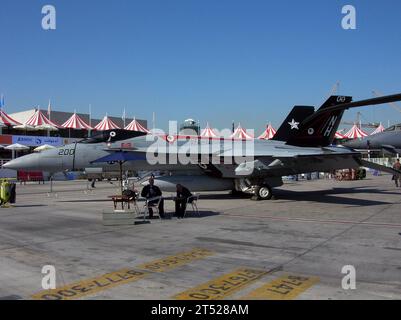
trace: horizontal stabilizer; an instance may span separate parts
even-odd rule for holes
[[[374,98],[358,101],[340,104],[326,108],[320,109],[311,116],[311,117],[315,117],[321,114],[323,114],[329,112],[340,110],[347,110],[351,108],[384,104],[394,102],[401,101],[401,94],[396,94],[394,95],[384,96],[382,97]]]
[[[401,101],[401,94],[396,94],[394,95],[386,96],[353,102],[351,97],[341,96],[332,96],[325,102],[319,110],[315,112],[300,123],[298,132],[290,138],[287,142],[288,145],[292,145],[304,147],[322,147],[330,145],[333,142],[335,133],[337,130],[345,110],[358,107],[383,104],[392,102]]]

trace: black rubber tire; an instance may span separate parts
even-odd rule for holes
[[[258,186],[255,191],[255,195],[258,200],[269,200],[272,198],[273,194],[271,187],[267,185],[261,185],[263,186]]]

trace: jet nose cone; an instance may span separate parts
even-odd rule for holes
[[[14,170],[18,169],[18,163],[17,159],[13,160],[12,160],[2,165],[2,168],[9,169],[14,169]]]
[[[38,166],[38,159],[37,154],[32,154],[18,158],[12,160],[3,165],[3,168],[17,170],[21,170],[28,169],[28,170],[32,169],[36,169]]]

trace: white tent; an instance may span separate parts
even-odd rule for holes
[[[266,129],[258,138],[258,139],[265,140],[269,140],[273,138],[276,133],[276,130],[271,126],[273,125],[269,124]]]
[[[50,126],[56,129],[59,127],[56,123],[52,122],[49,118],[46,117],[40,109],[39,109],[24,123],[26,124],[39,129],[44,129],[49,130]]]
[[[371,135],[375,135],[375,134],[383,132],[385,130],[384,126],[380,123],[379,127],[376,128],[371,134]]]
[[[27,146],[23,145],[16,143],[17,144],[13,144],[5,147],[3,148],[7,150],[12,150],[12,159],[13,159],[17,156],[17,152],[23,150],[27,150],[30,148]]]
[[[40,152],[45,150],[54,149],[55,149],[55,147],[47,144],[40,146],[34,149],[35,152]]]
[[[93,130],[93,128],[88,124],[80,117],[74,111],[74,113],[65,123],[61,125],[61,127],[70,129],[79,130]]]
[[[134,118],[131,123],[127,125],[124,129],[126,130],[133,131],[137,131],[142,132],[149,133],[149,130],[147,129],[143,126]]]
[[[58,131],[58,128],[55,127],[49,124],[43,124],[38,126],[35,128],[39,130],[50,131]]]
[[[342,139],[346,139],[347,137],[340,132],[338,130],[335,134],[335,139],[341,140]]]
[[[17,129],[28,131],[36,131],[36,130],[33,126],[25,124],[20,124],[22,125],[17,125],[12,128]]]
[[[239,124],[239,125],[232,135],[230,137],[231,139],[235,139],[248,140],[254,139],[254,137],[248,133],[247,134],[246,130],[241,127],[241,124]]]
[[[209,125],[209,123],[207,123],[207,125],[205,129],[201,132],[200,136],[206,138],[217,138],[218,136],[214,131]]]
[[[356,125],[354,125],[345,135],[346,138],[351,139],[359,139],[367,136],[369,135],[362,130]]]
[[[5,147],[4,149],[17,151],[24,150],[28,150],[29,148],[30,147],[21,144],[15,143],[17,144],[13,144]]]
[[[120,127],[116,124],[109,118],[107,114],[106,115],[101,122],[97,124],[94,128],[94,130],[102,131],[116,129],[120,129]]]

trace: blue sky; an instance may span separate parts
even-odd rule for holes
[[[104,1],[52,0],[46,1],[0,0],[0,92],[5,94],[6,111],[10,113],[40,104],[45,109],[50,98],[55,109],[86,112],[90,103],[94,116],[101,117],[107,112],[112,115],[121,115],[123,108],[127,108],[127,115],[150,120],[154,110],[158,127],[167,128],[167,120],[199,119],[203,126],[207,120],[215,127],[222,128],[230,127],[232,120],[239,121],[246,127],[261,131],[268,120],[278,126],[294,104],[320,105],[336,82],[341,81],[340,94],[353,95],[354,99],[371,98],[373,88],[385,94],[401,92],[401,4],[398,0],[330,1],[308,0],[301,1],[233,0],[128,0]],[[401,122],[401,114],[388,106],[356,109],[362,112],[364,121]],[[41,27],[41,7],[46,4],[55,5],[57,12],[57,30],[45,32]],[[341,27],[341,7],[346,4],[355,5],[357,12],[357,30],[344,31]],[[356,111],[346,113],[344,120],[355,120]]]

